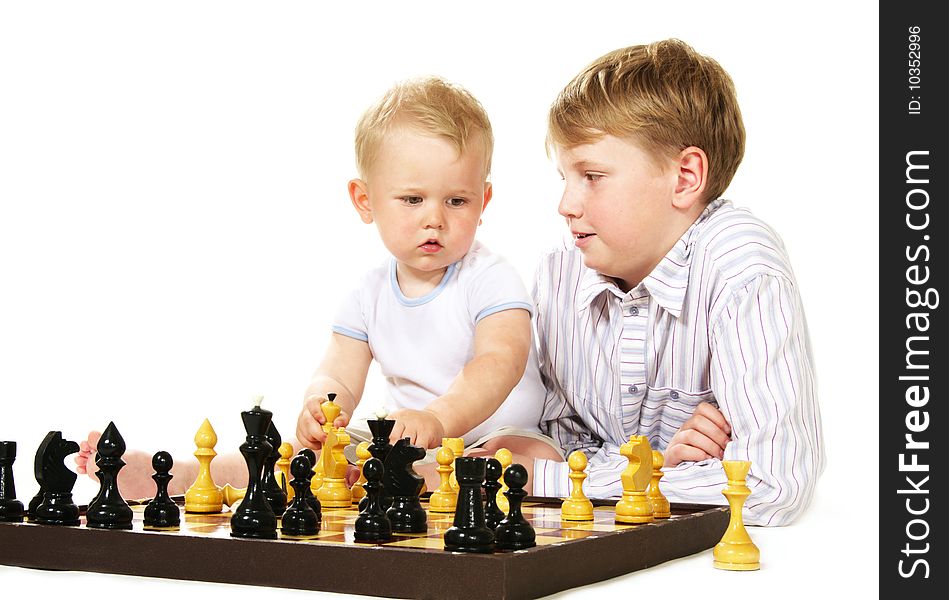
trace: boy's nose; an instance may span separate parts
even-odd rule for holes
[[[434,202],[424,214],[424,228],[429,229],[442,229],[444,225],[444,215],[441,207]]]
[[[558,207],[558,211],[560,215],[566,218],[578,218],[582,212],[581,204],[577,202],[574,195],[565,190],[560,200]]]

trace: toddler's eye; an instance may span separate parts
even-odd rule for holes
[[[404,203],[410,205],[417,205],[422,203],[422,198],[417,196],[404,196],[399,199]]]
[[[461,207],[467,204],[467,200],[463,198],[452,198],[448,200],[448,204],[453,207]]]
[[[594,173],[588,172],[584,174],[584,178],[588,181],[592,182],[596,182],[597,181],[603,177],[603,175],[596,173]]]

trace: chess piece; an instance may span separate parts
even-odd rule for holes
[[[453,452],[447,446],[443,445],[436,454],[436,460],[439,465],[436,470],[440,477],[440,485],[432,494],[429,499],[429,511],[436,513],[454,513],[457,503],[457,492],[451,486],[450,477],[453,472],[452,465],[455,459]]]
[[[659,483],[664,474],[661,470],[664,463],[664,458],[662,453],[656,449],[652,451],[653,462],[651,479],[647,494],[653,508],[653,517],[657,519],[671,517],[671,508],[669,502],[662,493],[660,489]]]
[[[50,431],[37,450],[34,465],[34,475],[42,491],[30,503],[30,520],[40,524],[78,526],[80,522],[80,512],[72,498],[72,490],[77,478],[76,473],[66,467],[63,461],[69,455],[79,451],[79,446],[76,442],[63,439],[60,431]]]
[[[345,508],[352,505],[352,493],[345,481],[348,463],[342,450],[350,443],[351,438],[343,427],[336,428],[332,424],[342,411],[334,401],[336,395],[331,393],[327,395],[329,399],[321,404],[321,409],[325,418],[323,429],[326,434],[320,457],[321,471],[323,475],[322,484],[316,492],[316,496],[324,508]]]
[[[481,553],[492,553],[494,549],[494,532],[485,526],[484,508],[481,498],[481,484],[484,479],[486,470],[486,459],[478,457],[460,457],[455,460],[455,472],[459,487],[458,501],[452,527],[445,531],[444,540],[445,550],[460,552]]]
[[[234,507],[246,496],[246,488],[235,488],[228,483],[223,486],[220,491],[222,495],[223,503],[229,507]]]
[[[144,529],[165,529],[178,528],[180,524],[180,511],[177,505],[170,497],[168,493],[168,485],[173,476],[169,473],[174,463],[171,455],[165,451],[159,451],[153,455],[152,465],[155,472],[152,476],[157,486],[157,493],[153,500],[144,509]]]
[[[198,473],[195,481],[185,494],[185,513],[217,513],[222,511],[224,502],[223,494],[211,477],[210,464],[217,453],[214,449],[217,443],[217,435],[207,418],[206,418],[195,434],[194,441],[197,448],[194,454],[199,464]]]
[[[520,550],[536,546],[536,537],[534,529],[522,513],[522,503],[527,494],[523,489],[527,482],[528,476],[527,470],[520,464],[513,464],[505,471],[503,477],[508,489],[505,493],[509,503],[510,509],[508,515],[501,520],[494,532],[496,548],[500,550]]]
[[[277,480],[275,471],[277,462],[280,458],[279,448],[282,442],[281,435],[271,420],[266,436],[272,450],[265,459],[261,485],[265,497],[277,517],[282,515],[287,505],[287,495]]]
[[[362,468],[367,460],[372,457],[368,449],[370,443],[364,441],[359,444],[356,449],[357,461],[356,466],[360,473],[359,478],[354,483],[351,489],[353,503],[358,505],[362,499],[366,496],[364,485],[366,481],[364,474],[362,472]]]
[[[615,519],[617,523],[626,523],[633,524],[653,522],[653,505],[646,495],[646,490],[652,475],[652,451],[646,436],[631,436],[629,442],[620,446],[620,453],[629,460],[626,468],[621,475],[623,490],[622,499],[615,505]]]
[[[281,520],[281,532],[284,536],[305,538],[315,536],[320,530],[320,519],[317,514],[306,500],[306,491],[309,486],[312,470],[308,459],[303,456],[296,456],[291,463],[290,468],[293,478],[290,484],[294,491],[294,499],[286,509]]]
[[[427,531],[427,516],[419,501],[419,496],[425,480],[413,470],[413,463],[425,457],[425,449],[411,444],[408,437],[397,441],[389,452],[385,463],[383,481],[389,480],[392,497],[392,502],[386,514],[394,532],[403,533],[423,533]]]
[[[361,511],[354,524],[354,537],[356,541],[365,542],[383,542],[392,538],[391,524],[382,505],[384,464],[377,458],[373,457],[367,460],[363,467],[363,473],[366,479],[364,486],[366,493],[366,499],[365,508]]]
[[[442,438],[442,446],[448,448],[453,454],[453,460],[463,456],[464,448],[464,442],[463,438]],[[452,471],[450,475],[450,484],[456,495],[460,489],[454,472]]]
[[[312,490],[312,486],[308,486],[305,490],[305,500],[321,520],[322,516],[322,508],[320,502],[314,495]],[[310,481],[314,475],[313,466],[316,464],[317,460],[315,452],[312,449],[304,448],[297,454],[306,458],[310,466],[310,470],[306,480]]]
[[[502,474],[501,464],[496,458],[489,458],[486,462],[486,474],[484,483],[485,499],[485,518],[486,526],[493,531],[497,528],[500,521],[505,518],[505,513],[498,508],[497,503],[497,493],[503,487],[499,480]]]
[[[117,484],[118,473],[126,464],[122,458],[126,449],[124,440],[114,424],[111,421],[98,441],[96,464],[99,468],[96,474],[101,483],[99,493],[86,509],[86,527],[105,529],[131,529],[133,513],[127,502],[123,499]]]
[[[273,539],[277,538],[276,525],[276,516],[264,495],[261,485],[265,459],[273,449],[265,436],[272,419],[272,412],[259,407],[263,397],[256,397],[255,407],[247,411],[243,411],[241,415],[246,433],[246,440],[239,448],[246,462],[248,470],[248,482],[246,494],[230,520],[232,537]]]
[[[23,522],[24,506],[22,502],[17,500],[12,466],[16,457],[16,441],[0,441],[0,522]]]
[[[395,424],[394,420],[386,419],[386,413],[383,409],[376,413],[377,419],[370,419],[366,421],[372,434],[372,442],[369,447],[369,451],[373,457],[378,458],[385,465],[388,454],[392,447],[389,441],[390,436]],[[386,510],[391,504],[391,499],[392,495],[387,476],[383,476],[384,490],[382,494],[381,504]]]
[[[288,502],[292,500],[294,496],[294,489],[289,485],[290,479],[290,473],[291,459],[294,457],[292,444],[288,442],[282,442],[278,449],[280,457],[276,464],[277,469],[279,470],[279,478],[278,482],[282,490],[286,493]]]
[[[502,448],[497,450],[494,457],[501,463],[502,474],[513,464],[513,456],[510,450],[506,448]],[[497,506],[502,512],[507,513],[509,509],[508,499],[505,492],[509,489],[502,477],[502,486],[496,495],[497,499]]]
[[[760,551],[751,539],[743,524],[742,509],[744,504],[751,492],[745,481],[751,465],[750,461],[722,461],[722,466],[725,471],[728,481],[723,493],[728,501],[731,513],[729,524],[721,540],[713,549],[714,565],[718,569],[738,571],[758,570],[760,566]]]
[[[586,497],[582,489],[582,483],[587,476],[584,471],[587,466],[588,461],[586,456],[583,452],[578,450],[571,453],[568,459],[570,471],[569,477],[571,481],[571,496],[563,501],[561,512],[561,519],[567,521],[594,521],[594,514],[592,502]]]

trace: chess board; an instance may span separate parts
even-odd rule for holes
[[[596,502],[594,522],[561,522],[559,499],[527,498],[522,510],[536,531],[537,546],[526,550],[488,554],[465,554],[445,551],[442,536],[452,523],[453,515],[428,512],[428,532],[421,534],[395,534],[391,542],[361,543],[354,540],[355,509],[323,509],[321,531],[315,538],[304,540],[281,538],[277,540],[238,539],[230,536],[230,512],[202,515],[182,513],[182,527],[173,531],[148,531],[142,525],[143,504],[134,504],[135,520],[131,531],[90,529],[85,526],[58,527],[24,523],[0,523],[0,564],[54,570],[73,570],[326,591],[400,598],[536,598],[642,569],[713,547],[720,540],[729,519],[728,507],[672,504],[673,517],[641,525],[615,524],[612,503]],[[333,565],[332,577],[326,577],[328,563]]]

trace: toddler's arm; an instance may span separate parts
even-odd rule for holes
[[[351,416],[362,396],[372,355],[367,342],[348,337],[334,332],[331,336],[330,341],[322,361],[314,374],[305,394],[304,404],[298,419],[296,435],[302,445],[319,450],[326,436],[321,427],[325,422],[320,406],[327,398],[328,393],[336,393],[335,402],[341,407],[341,413],[334,423],[336,427],[347,425]]]
[[[494,313],[480,320],[475,329],[474,356],[453,381],[446,393],[432,401],[424,411],[399,410],[391,415],[396,421],[393,438],[410,437],[415,444],[430,448],[440,445],[442,437],[460,437],[490,417],[500,406],[520,380],[525,370],[532,342],[530,313],[526,310],[517,308]]]

